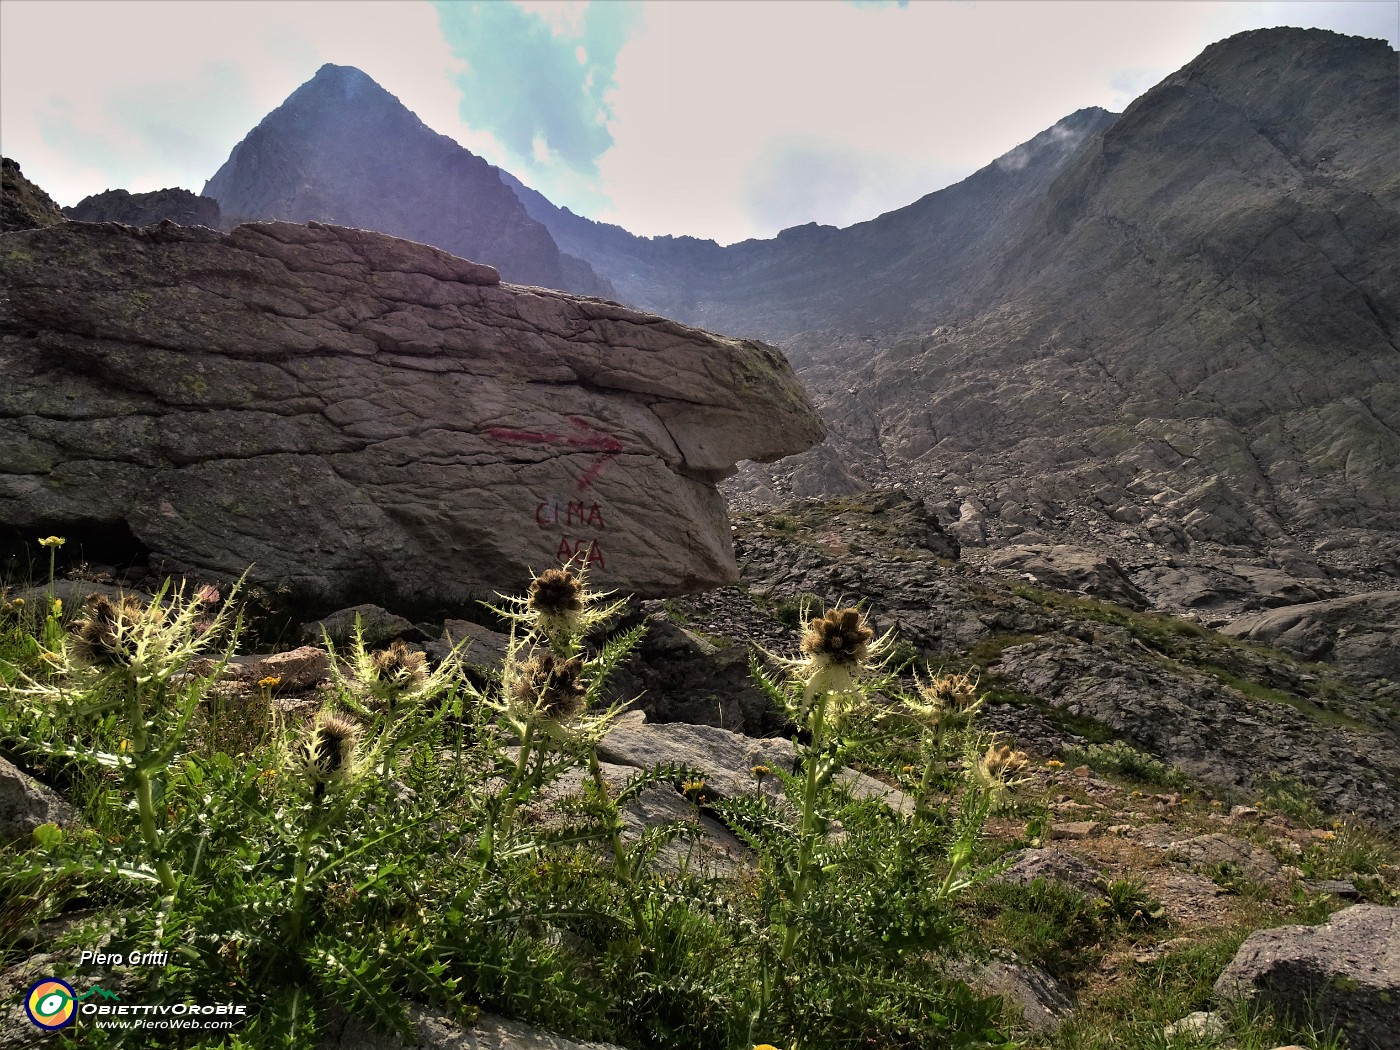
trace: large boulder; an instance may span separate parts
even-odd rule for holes
[[[1377,674],[1400,682],[1400,590],[1387,590],[1282,607],[1240,617],[1224,628],[1222,633],[1284,649],[1306,660],[1325,661],[1363,673]]]
[[[1395,1046],[1395,1037],[1400,1028],[1400,908],[1359,904],[1339,912],[1322,926],[1295,926],[1256,931],[1245,942],[1215,984],[1216,998],[1256,997],[1283,1011],[1305,1010],[1309,1005],[1318,1017],[1347,1033],[1348,1045],[1359,1050],[1381,1050]]]
[[[372,599],[454,602],[524,588],[531,572],[573,558],[589,564],[594,583],[649,595],[672,594],[737,581],[725,507],[715,485],[742,459],[774,460],[819,442],[823,427],[781,353],[761,343],[722,338],[597,299],[502,284],[494,269],[386,235],[323,225],[249,224],[224,234],[201,228],[66,223],[0,238],[0,523],[25,532],[107,528],[144,544],[157,571],[241,574],[280,584],[329,608]]]

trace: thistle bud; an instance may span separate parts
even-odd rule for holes
[[[393,689],[403,691],[422,685],[427,676],[426,656],[423,652],[412,650],[401,640],[395,640],[387,649],[376,652],[372,659],[372,666],[379,683]]]
[[[515,668],[506,685],[508,699],[517,710],[532,713],[549,722],[566,723],[576,718],[583,710],[587,689],[582,680],[583,662],[579,657],[563,659],[548,651],[540,651]]]
[[[84,614],[70,626],[74,637],[73,652],[81,662],[98,667],[128,667],[135,657],[134,644],[143,619],[149,614],[138,598],[123,596],[113,600],[104,595],[96,594],[89,597]]]
[[[549,569],[534,579],[529,587],[527,605],[543,633],[552,643],[572,635],[580,623],[585,606],[585,592],[577,577],[567,569]]]
[[[337,717],[323,717],[309,727],[297,743],[293,758],[296,771],[319,798],[328,785],[343,783],[354,776],[356,751],[360,731],[355,724]]]

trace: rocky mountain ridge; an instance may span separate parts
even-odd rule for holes
[[[110,190],[87,197],[74,206],[63,210],[68,219],[86,222],[118,222],[135,226],[154,225],[166,220],[187,226],[202,226],[213,229],[222,228],[221,212],[217,201],[180,188],[168,188],[163,190],[133,194],[123,189]]]
[[[1112,125],[1086,138],[1013,239],[939,324],[893,337],[834,327],[782,341],[833,433],[827,445],[771,469],[746,469],[728,491],[740,502],[854,491],[870,483],[901,485],[925,497],[968,548],[1064,543],[1119,558],[1152,602],[1220,623],[1241,611],[1392,587],[1400,568],[1400,257],[1400,188],[1388,160],[1400,154],[1400,108],[1393,90],[1395,54],[1383,42],[1281,28],[1225,40],[1140,98]]]
[[[207,181],[202,195],[218,200],[228,227],[250,220],[315,221],[377,231],[435,246],[460,257],[495,265],[508,281],[569,290],[584,294],[610,294],[610,288],[583,261],[562,254],[546,229],[527,214],[490,165],[445,136],[433,132],[395,98],[357,68],[326,64],[235,146],[227,162]]]

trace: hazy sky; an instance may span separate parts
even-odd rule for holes
[[[909,202],[967,175],[1078,108],[1098,105],[1116,111],[1217,40],[1241,30],[1278,25],[1321,27],[1400,43],[1400,2],[1328,2],[934,2],[653,2],[538,0],[338,2],[0,0],[0,149],[63,205],[114,186],[140,191],[180,185],[198,192],[244,134],[327,61],[360,67],[433,127],[575,211],[645,234],[686,233],[729,242],[810,221],[846,226]]]

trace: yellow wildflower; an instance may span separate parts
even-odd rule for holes
[[[1046,764],[1049,769],[1061,769],[1064,765],[1063,761],[1056,759],[1049,759]]]
[[[270,689],[277,687],[281,684],[282,680],[281,675],[269,675],[258,680],[257,684],[259,688]]]
[[[39,540],[39,546],[47,548],[54,548],[63,546],[66,541],[64,537],[56,536],[49,536]]]

